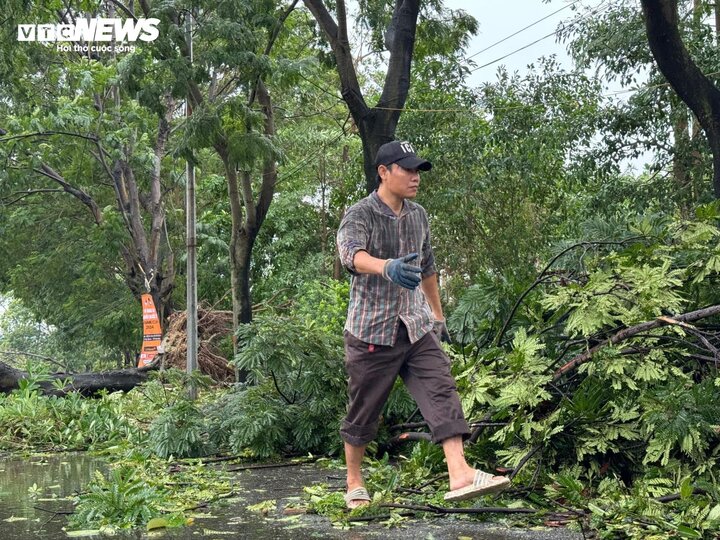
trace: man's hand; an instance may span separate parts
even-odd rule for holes
[[[451,340],[447,326],[445,320],[441,319],[442,320],[435,320],[434,322],[433,331],[441,342],[444,342],[450,344]]]
[[[382,273],[383,277],[403,287],[411,290],[417,287],[421,280],[420,274],[421,268],[408,263],[418,258],[418,253],[413,253],[401,258],[395,259],[389,259],[384,265]]]

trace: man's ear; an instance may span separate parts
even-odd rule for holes
[[[383,164],[379,165],[377,170],[378,174],[382,180],[384,176],[385,175],[389,172],[392,165],[388,166],[387,166]]]

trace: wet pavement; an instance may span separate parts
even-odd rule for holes
[[[319,538],[353,540],[380,538],[405,539],[446,540],[579,540],[583,535],[564,529],[527,529],[511,528],[495,523],[484,523],[448,516],[422,520],[412,519],[397,527],[389,528],[379,522],[355,525],[348,529],[334,528],[328,519],[317,515],[285,515],[285,507],[302,504],[303,487],[319,483],[326,483],[341,489],[343,482],[337,479],[343,472],[311,465],[289,467],[249,470],[236,473],[234,489],[239,495],[212,505],[206,513],[196,513],[194,524],[189,527],[148,532],[139,530],[118,534],[113,538],[126,539],[160,538],[181,540],[198,538],[217,539],[239,538],[253,540],[306,540]],[[66,524],[67,512],[72,512],[72,501],[67,498],[80,491],[97,469],[106,469],[102,461],[85,454],[61,454],[48,457],[5,457],[0,462],[0,540],[69,539],[63,528]],[[246,507],[271,499],[278,502],[266,515],[251,511]]]

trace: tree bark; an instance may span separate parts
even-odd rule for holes
[[[128,391],[147,380],[149,371],[157,369],[154,365],[143,368],[134,368],[111,371],[82,373],[78,374],[56,373],[49,375],[49,379],[39,383],[41,393],[47,395],[63,396],[74,391],[87,396],[94,394],[101,390],[105,390],[109,392],[120,391]],[[28,374],[0,361],[0,391],[7,394],[19,387],[19,381],[27,378]],[[53,381],[68,380],[70,383],[61,388],[54,387]]]
[[[679,20],[676,0],[641,0],[650,49],[662,73],[679,96],[695,114],[707,137],[713,157],[713,185],[715,197],[720,199],[720,91],[700,70],[690,56],[682,40],[679,29]]]
[[[388,67],[381,96],[377,104],[371,109],[367,104],[362,93],[353,61],[347,31],[347,19],[344,0],[337,0],[337,23],[332,17],[323,0],[304,0],[305,5],[309,9],[330,42],[336,61],[341,83],[341,94],[349,109],[362,140],[366,189],[369,193],[377,187],[377,174],[374,159],[378,149],[381,145],[394,139],[396,130],[410,87],[410,71],[419,12],[419,0],[396,0],[391,23],[386,33],[386,46],[390,54]]]

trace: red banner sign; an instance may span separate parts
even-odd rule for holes
[[[160,323],[151,294],[143,294],[141,299],[143,315],[143,343],[138,363],[138,367],[143,367],[152,363],[158,352],[162,337],[162,333]]]

